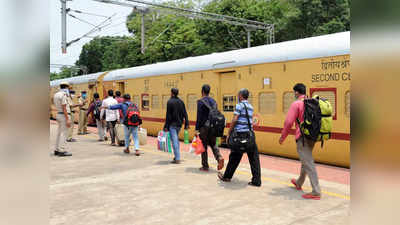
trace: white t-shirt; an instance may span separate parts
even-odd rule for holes
[[[105,112],[106,114],[106,121],[115,121],[117,120],[119,116],[119,112],[118,110],[102,109],[101,111],[100,118],[102,118],[104,114]],[[107,107],[118,104],[117,100],[116,100],[112,97],[108,96],[110,97],[108,97],[102,101],[102,107]]]

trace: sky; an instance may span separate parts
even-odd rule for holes
[[[112,19],[112,24],[101,31],[91,34],[90,36],[108,36],[130,35],[128,32],[125,24],[126,18],[131,13],[131,8],[117,5],[103,3],[90,0],[73,0],[71,1],[67,1],[67,8],[84,12],[106,16],[112,16],[115,12],[116,14]],[[58,64],[73,65],[78,59],[83,45],[91,40],[91,38],[84,38],[68,47],[66,54],[62,54],[61,47],[61,4],[60,0],[50,0],[50,64]],[[75,19],[67,15],[67,42],[82,36],[93,28],[93,26]],[[75,16],[90,23],[97,25],[104,21],[107,18],[71,12]],[[50,67],[51,72],[58,71],[60,70],[54,67]]]

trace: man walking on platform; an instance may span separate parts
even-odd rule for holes
[[[81,94],[81,95],[78,100],[78,103],[80,107],[79,119],[78,124],[78,135],[81,135],[88,134],[87,129],[87,116],[86,116],[89,104],[88,103],[86,91],[82,91]]]
[[[183,122],[185,122],[185,130],[189,129],[189,122],[187,113],[184,102],[178,98],[179,90],[176,88],[171,88],[171,97],[168,101],[167,104],[166,121],[164,126],[164,130],[169,132],[171,139],[175,158],[170,163],[179,164],[180,162],[180,154],[179,132],[182,126]]]
[[[67,82],[62,82],[60,85],[60,90],[55,94],[53,98],[54,104],[57,110],[56,121],[57,119],[58,128],[56,141],[54,154],[61,157],[64,156],[72,156],[72,154],[66,151],[67,147],[66,139],[68,131],[68,129],[71,125],[70,115],[71,111],[68,102],[69,89],[68,91],[69,83]]]
[[[130,138],[131,134],[134,141],[135,151],[135,155],[138,156],[140,155],[139,146],[139,140],[138,131],[140,123],[140,122],[136,125],[131,125],[127,122],[129,118],[127,114],[129,110],[133,110],[138,113],[136,115],[140,115],[139,109],[138,105],[131,102],[131,97],[129,94],[125,94],[123,98],[125,102],[110,106],[109,109],[117,110],[115,109],[117,109],[122,111],[123,117],[121,121],[122,124],[124,124],[125,144],[125,148],[124,153],[129,154],[130,152],[129,148],[130,140]],[[139,116],[139,121],[141,120]]]
[[[115,143],[116,136],[115,138],[115,126],[117,122],[119,117],[119,113],[118,110],[113,110],[109,109],[110,106],[118,104],[118,102],[113,98],[113,94],[114,94],[113,90],[109,90],[108,93],[108,97],[102,101],[102,108],[101,112],[100,117],[103,118],[105,112],[105,116],[111,139],[111,145],[113,146],[117,145]]]
[[[306,86],[301,83],[297,83],[293,88],[296,99],[296,101],[292,103],[290,107],[285,120],[283,129],[278,143],[282,145],[288,135],[290,130],[294,122],[296,127],[296,132],[295,134],[297,150],[301,163],[301,170],[300,175],[297,180],[292,178],[291,183],[295,186],[297,190],[302,190],[302,186],[304,183],[307,174],[309,178],[311,183],[312,188],[312,192],[302,195],[303,198],[309,199],[320,200],[321,192],[319,184],[317,172],[315,167],[314,160],[312,156],[312,152],[315,144],[315,142],[302,136],[299,126],[299,122],[300,123],[304,121],[304,102],[306,91]]]
[[[252,180],[248,184],[248,185],[260,187],[261,185],[261,175],[260,162],[258,150],[254,135],[253,124],[252,126],[253,107],[248,101],[249,91],[246,89],[241,89],[238,97],[240,102],[235,106],[234,116],[232,120],[227,139],[229,144],[231,145],[231,152],[229,156],[229,160],[224,174],[218,172],[218,178],[225,182],[229,182],[238,166],[244,153],[246,152],[249,160],[252,176]]]
[[[211,108],[217,108],[217,104],[215,100],[209,96],[210,91],[211,87],[207,84],[202,86],[202,99],[198,100],[197,105],[196,135],[199,135],[205,149],[205,151],[201,155],[201,159],[202,167],[199,169],[202,171],[209,171],[208,157],[208,153],[207,149],[209,145],[212,150],[214,156],[218,163],[217,169],[220,170],[224,167],[224,159],[221,154],[217,146],[216,141],[216,136],[210,132],[210,128],[205,125],[210,122],[208,121]]]
[[[107,140],[106,131],[106,125],[103,118],[100,117],[102,102],[100,99],[99,95],[98,93],[94,93],[93,98],[94,96],[94,102],[90,105],[87,113],[86,116],[90,116],[88,115],[93,112],[93,117],[95,118],[99,137],[98,141],[102,141]]]

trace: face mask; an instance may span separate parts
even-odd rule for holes
[[[61,89],[61,91],[65,92],[68,96],[69,94],[69,89]]]
[[[82,98],[86,99],[86,94],[82,94]]]

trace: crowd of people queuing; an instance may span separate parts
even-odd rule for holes
[[[74,105],[73,100],[75,94],[68,82],[61,82],[59,91],[54,96],[54,104],[57,110],[56,118],[58,125],[58,129],[54,155],[59,156],[72,156],[67,147],[67,142],[74,142],[73,133],[74,109],[79,107],[80,111],[79,116],[78,135],[87,135],[87,118],[91,112],[96,122],[99,141],[107,141],[106,129],[108,129],[112,145],[116,146],[116,124],[123,124],[125,143],[124,153],[130,154],[130,139],[132,135],[134,145],[135,155],[140,156],[140,149],[138,137],[138,130],[142,122],[138,105],[132,102],[129,93],[122,96],[119,91],[108,90],[108,96],[102,101],[97,93],[93,94],[93,102],[89,105],[86,92],[82,91],[78,99],[78,103]],[[253,107],[248,101],[249,93],[248,89],[241,89],[238,94],[238,103],[236,104],[226,140],[231,150],[225,172],[218,172],[217,177],[224,182],[230,182],[245,152],[248,157],[252,175],[252,179],[248,184],[257,187],[261,186],[261,176],[260,161],[253,124]],[[301,190],[307,174],[312,184],[312,192],[302,195],[305,199],[320,199],[321,193],[317,173],[312,155],[315,142],[303,137],[299,125],[303,122],[304,106],[303,101],[306,95],[306,88],[304,84],[298,83],[293,88],[296,100],[290,106],[279,141],[282,145],[294,123],[296,127],[296,145],[301,164],[301,170],[299,178],[290,180],[297,190]],[[195,130],[195,135],[200,138],[206,150],[201,155],[201,166],[198,170],[206,172],[209,170],[207,147],[210,146],[214,157],[217,162],[217,170],[221,171],[224,166],[224,159],[218,147],[216,139],[217,137],[211,114],[218,115],[218,110],[217,102],[209,96],[211,88],[207,83],[201,87],[202,98],[197,101],[197,116]],[[179,135],[183,124],[186,131],[190,128],[187,111],[184,103],[178,96],[180,91],[176,88],[171,88],[171,97],[168,101],[165,122],[163,129],[170,134],[174,156],[172,163],[177,164],[181,163]]]

